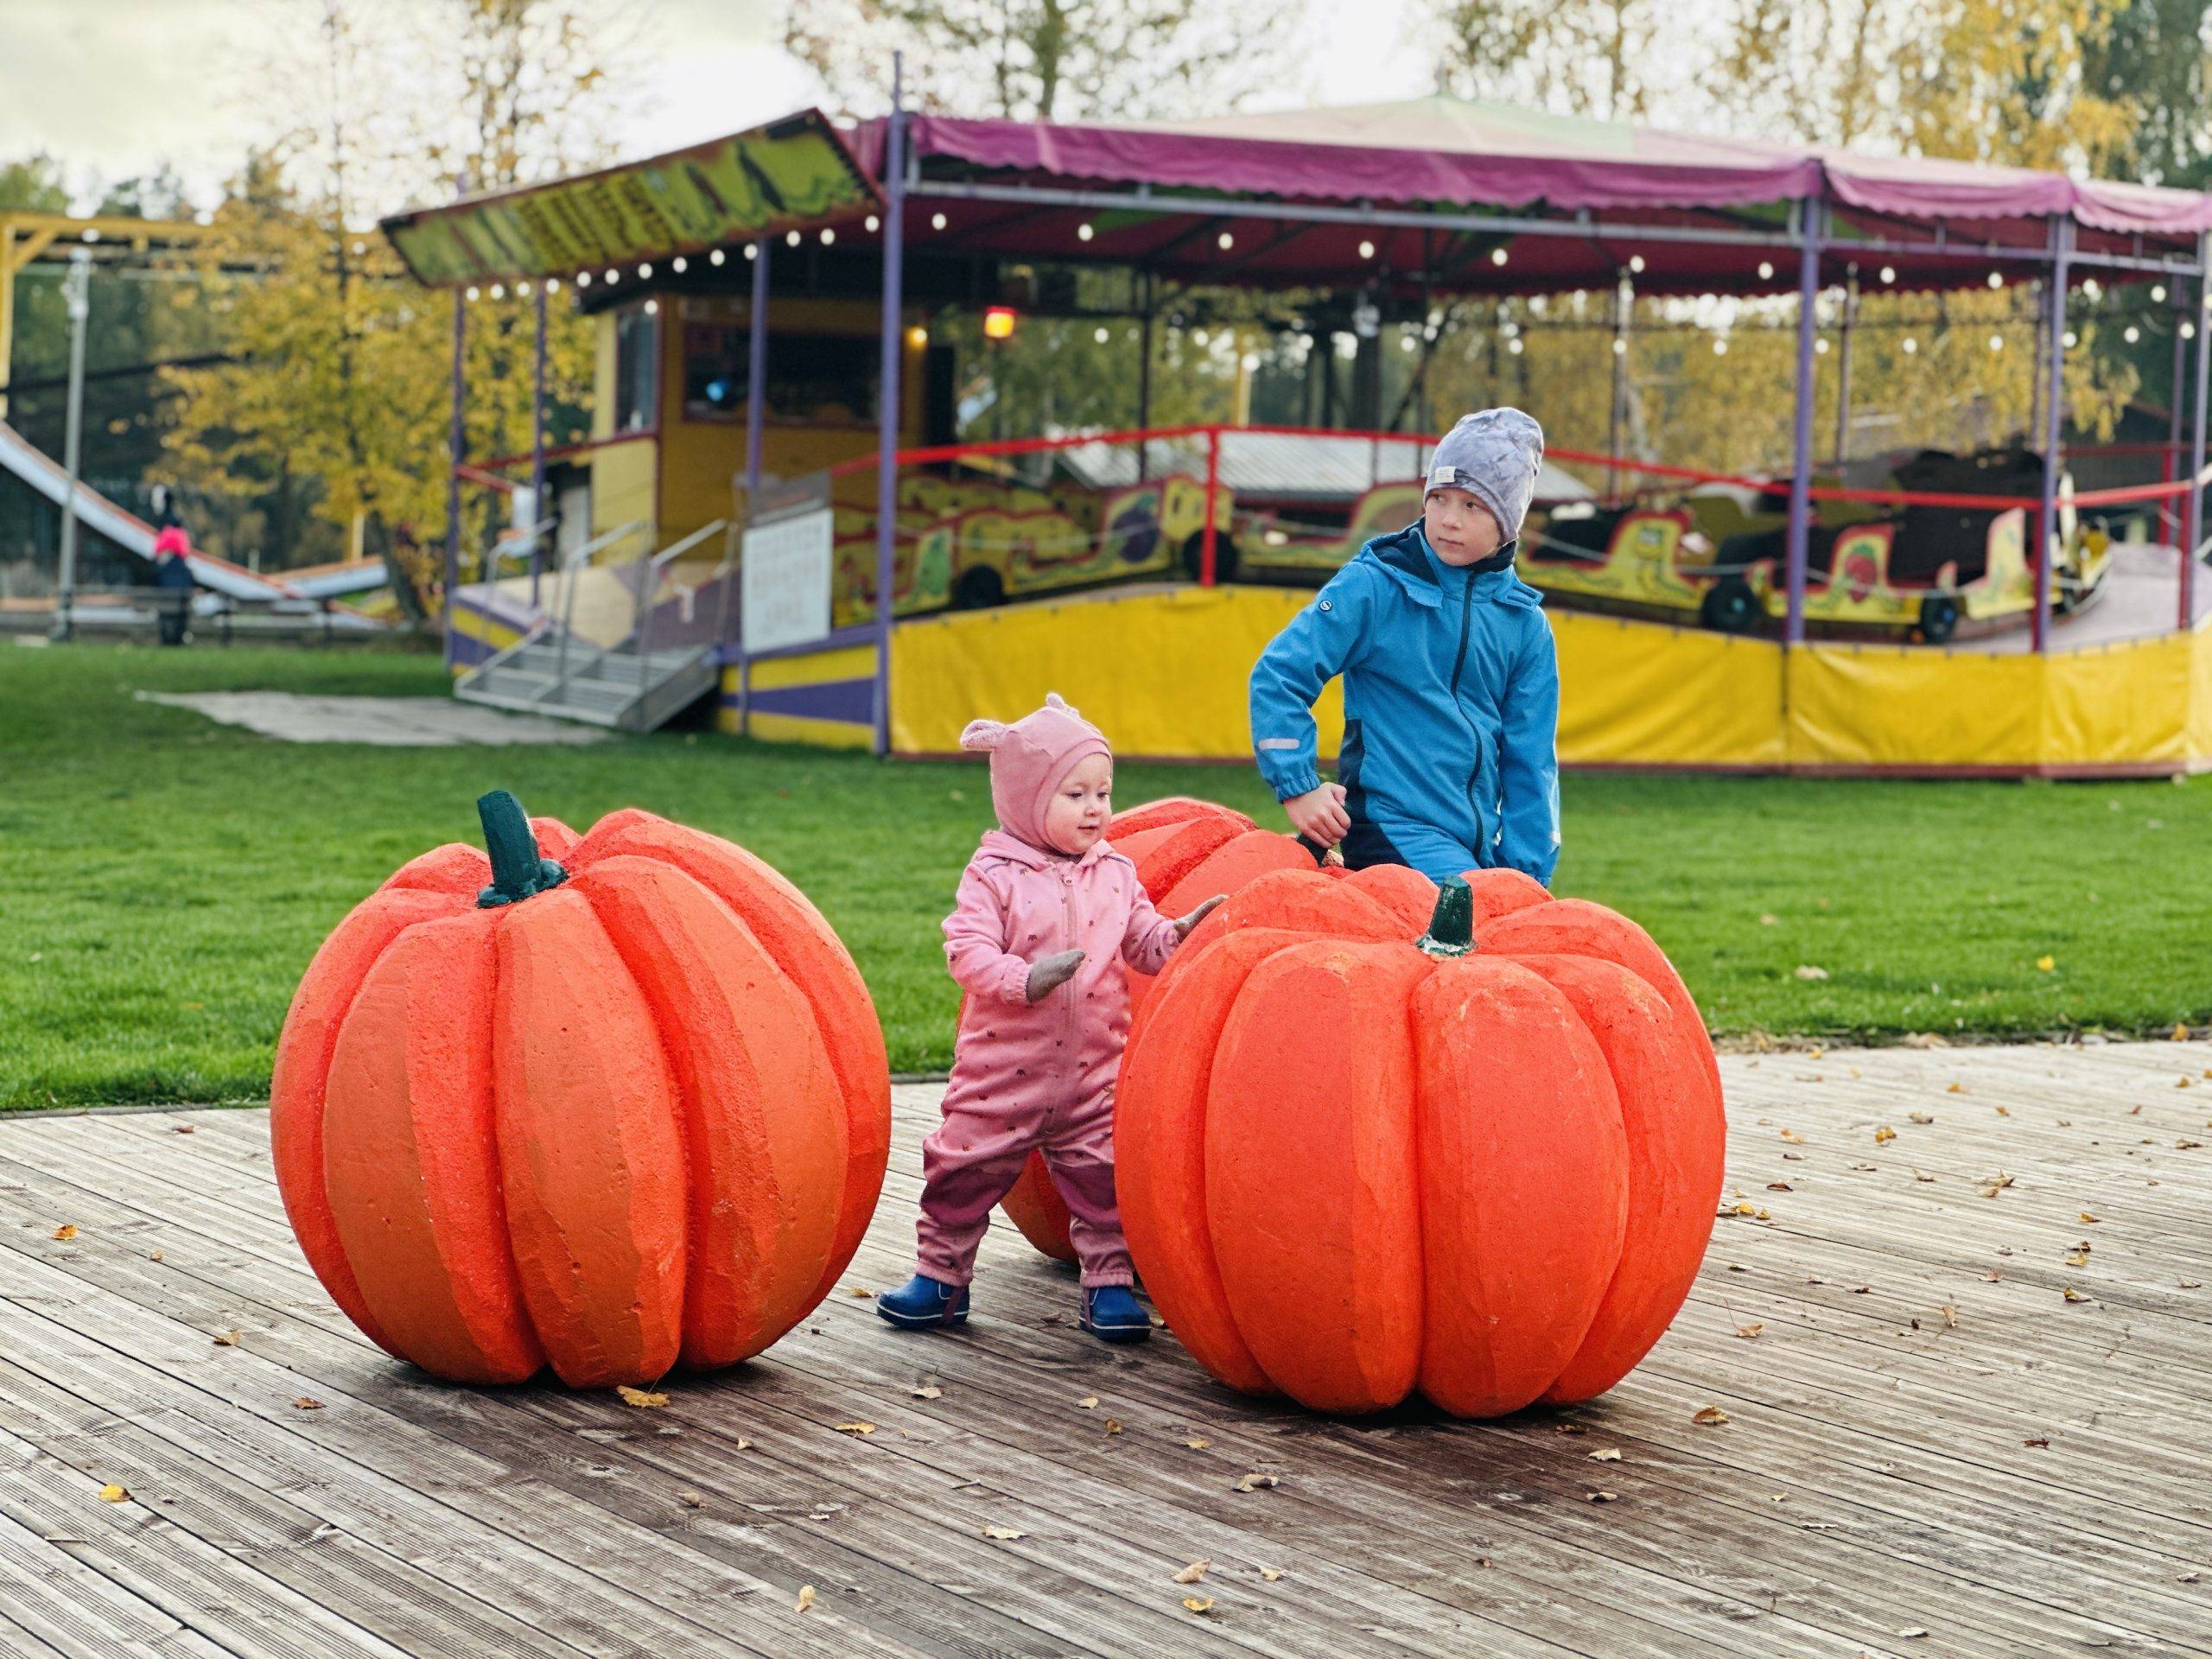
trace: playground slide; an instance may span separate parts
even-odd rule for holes
[[[187,555],[196,582],[202,588],[238,599],[266,602],[282,600],[310,603],[381,586],[386,579],[379,562],[360,561],[359,569],[321,573],[310,583],[296,584],[283,579],[262,576],[228,561],[196,552]],[[75,512],[80,524],[152,565],[155,528],[80,482],[74,495]],[[63,468],[3,421],[0,421],[0,467],[59,507],[68,496],[67,474]]]

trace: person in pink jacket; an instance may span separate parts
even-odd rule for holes
[[[1039,1150],[1071,1214],[1070,1235],[1081,1263],[1082,1325],[1109,1343],[1146,1339],[1151,1324],[1130,1289],[1135,1278],[1115,1203],[1112,1141],[1115,1080],[1130,1019],[1122,963],[1154,975],[1219,897],[1179,920],[1161,918],[1141,887],[1135,866],[1103,839],[1111,812],[1112,755],[1104,736],[1054,694],[1044,708],[1010,725],[976,720],[963,732],[963,747],[989,752],[993,800],[1001,827],[986,834],[962,877],[955,910],[944,924],[949,969],[967,994],[941,1125],[925,1141],[918,1274],[905,1286],[878,1297],[878,1313],[896,1326],[916,1329],[966,1322],[974,1259],[993,1207],[1011,1190],[1032,1150]]]

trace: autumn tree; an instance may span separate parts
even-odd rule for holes
[[[820,73],[834,100],[846,111],[875,115],[888,103],[893,52],[904,52],[908,105],[949,113],[1045,120],[1189,117],[1230,109],[1278,79],[1286,62],[1281,18],[1198,0],[791,0],[785,31],[786,48]]]
[[[235,361],[217,367],[173,371],[184,414],[168,447],[178,478],[213,491],[250,492],[280,468],[314,480],[318,515],[350,529],[386,564],[403,611],[425,620],[445,528],[445,448],[452,313],[449,297],[416,287],[373,225],[397,188],[423,197],[449,196],[459,185],[501,186],[595,162],[604,152],[589,117],[607,96],[608,77],[583,14],[563,0],[440,0],[443,44],[398,33],[390,14],[353,0],[326,0],[309,51],[285,68],[302,106],[289,131],[254,156],[219,211],[204,255],[210,301],[227,314]],[[534,327],[527,298],[487,293],[468,313],[468,448],[477,457],[516,452],[529,444]],[[581,403],[591,377],[588,327],[565,303],[550,310],[550,372],[556,399]]]

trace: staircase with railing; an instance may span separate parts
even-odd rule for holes
[[[519,639],[464,674],[455,684],[455,696],[474,702],[634,731],[653,731],[712,690],[719,679],[718,651],[726,626],[736,562],[729,550],[707,578],[687,583],[671,577],[685,556],[728,528],[720,519],[657,552],[639,556],[626,566],[594,564],[594,556],[643,538],[648,526],[635,522],[607,532],[566,555],[554,575],[555,602]],[[627,632],[620,632],[620,607],[627,601]],[[581,594],[586,619],[578,616]]]

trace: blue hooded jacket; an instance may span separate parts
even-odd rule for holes
[[[1471,868],[1514,868],[1548,884],[1560,852],[1556,741],[1559,686],[1554,644],[1537,594],[1511,569],[1510,551],[1477,568],[1451,568],[1437,557],[1419,524],[1369,542],[1262,652],[1249,678],[1250,726],[1260,772],[1281,800],[1319,787],[1313,705],[1330,679],[1343,676],[1346,721],[1338,769],[1354,830],[1344,843],[1349,863],[1406,862],[1437,881]]]

